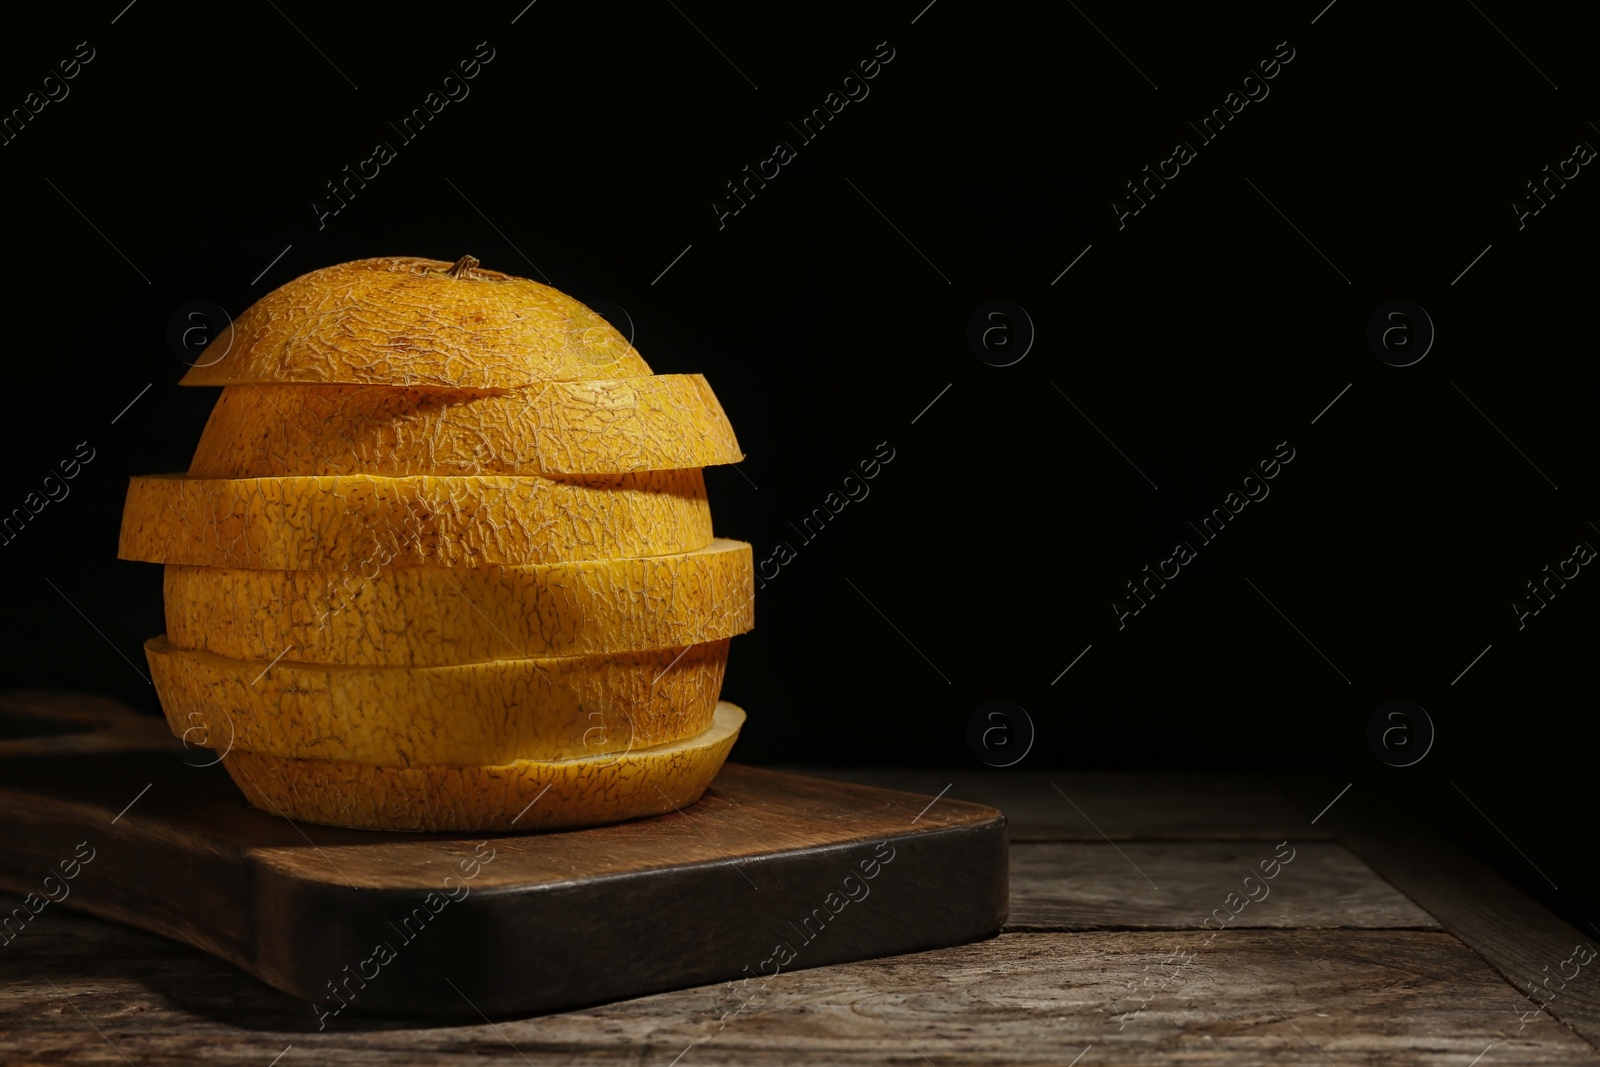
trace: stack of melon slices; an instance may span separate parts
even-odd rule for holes
[[[714,538],[701,467],[743,459],[723,411],[701,375],[655,375],[626,340],[592,310],[548,286],[481,268],[468,256],[455,264],[415,258],[368,259],[311,272],[264,296],[213,342],[181,384],[224,386],[187,474],[134,478],[125,507],[119,556],[165,564],[166,633],[145,645],[154,682],[173,733],[214,748],[251,804],[300,820],[363,828],[474,831],[576,827],[671,811],[699,798],[729,753],[745,715],[719,698],[730,638],[754,625],[751,546]]]

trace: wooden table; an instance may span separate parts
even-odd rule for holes
[[[782,974],[757,988],[702,987],[546,1016],[445,1027],[348,1016],[319,1033],[313,1010],[232,967],[179,943],[53,907],[0,952],[0,1062],[8,1064],[467,1064],[490,1058],[529,1063],[780,1064],[1408,1064],[1472,1065],[1600,1063],[1600,958],[1580,963],[1595,944],[1467,856],[1414,828],[1364,829],[1358,797],[1346,797],[1318,818],[1328,795],[1235,779],[965,770],[810,773],[967,799],[999,807],[1009,815],[1011,840],[1011,917],[1002,933],[979,944]],[[1529,982],[1551,980],[1544,1007],[1526,995]],[[664,922],[692,922],[694,901],[687,902]]]

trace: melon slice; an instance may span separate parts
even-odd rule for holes
[[[662,555],[699,550],[712,540],[711,519],[700,469],[605,475],[553,477],[479,476],[385,478],[373,476],[193,479],[178,475],[134,477],[124,507],[118,558],[174,564],[293,570],[341,570],[368,574],[373,566],[525,566],[569,560]]]
[[[230,659],[207,652],[174,648],[163,636],[144,645],[155,686],[171,731],[193,746],[299,758],[315,758],[397,767],[426,764],[479,765],[530,759],[561,759],[659,745],[695,735],[710,726],[725,671],[728,640],[672,649],[565,658],[528,659],[420,668],[359,667]]]
[[[370,568],[362,572],[279,571],[168,565],[164,591],[168,639],[175,647],[204,650],[232,658],[292,661],[353,665],[424,666],[549,656],[559,657],[679,647],[732,637],[753,627],[754,572],[751,545],[718,539],[697,552],[652,557],[568,562],[530,567]]]
[[[308,822],[353,828],[445,832],[498,832],[563,829],[603,824],[675,811],[699,800],[728,756],[746,715],[737,706],[721,701],[709,729],[691,738],[618,756],[601,756],[561,761],[523,761],[491,766],[449,766],[377,767],[361,763],[283,758],[236,750],[223,759],[224,766],[251,803],[266,811]]]
[[[410,257],[385,257],[341,263],[300,276],[260,298],[215,338],[180,381],[184,385],[284,382],[513,390],[539,381],[620,378],[652,373],[638,352],[603,318],[572,297],[537,282],[478,267],[476,258],[465,257],[457,263]]]
[[[249,384],[225,387],[203,431],[188,473],[198,478],[241,478],[292,475],[471,475],[604,474],[699,467],[738,462],[743,458],[730,423],[702,375],[659,375],[598,381],[554,382],[506,393],[320,385]]]

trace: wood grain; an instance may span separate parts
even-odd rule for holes
[[[469,1064],[489,1057],[540,1064],[711,1064],[997,1063],[1066,1065],[1087,1048],[1079,1067],[1113,1064],[1255,1065],[1396,1064],[1465,1067],[1488,1048],[1481,1065],[1600,1064],[1593,1048],[1544,1015],[1517,1030],[1520,997],[1447,933],[1418,931],[1230,931],[1207,946],[1200,935],[1143,933],[1007,934],[977,944],[779,975],[759,987],[704,986],[555,1015],[429,1029],[399,1021],[342,1017],[320,1032],[305,1006],[196,951],[88,918],[63,915],[31,932],[31,942],[5,972],[6,997],[0,999],[0,1060],[9,1063],[124,1063],[109,1042],[140,1067],[209,1062],[263,1066],[291,1045],[284,1062],[360,1064]],[[1194,956],[1164,989],[1147,977],[1180,945]],[[455,996],[445,978],[460,984],[460,974],[439,974],[441,996]]]
[[[1267,880],[1258,865],[1275,862],[1274,846],[1266,843],[1050,843],[1030,842],[1011,845],[1011,906],[1007,930],[1192,929],[1209,920],[1208,931],[1250,928],[1351,928],[1440,929],[1439,923],[1341,846],[1319,842],[1291,844],[1293,860],[1267,869],[1277,872]]]
[[[1413,901],[1433,914],[1443,926],[1491,964],[1512,986],[1528,995],[1520,1010],[1528,1013],[1542,1007],[1595,1045],[1600,1047],[1600,938],[1572,927],[1447,841],[1418,830],[1413,837],[1392,840],[1357,832],[1344,837],[1353,851]],[[1583,946],[1591,956],[1587,966],[1580,966],[1574,958],[1576,947]]]

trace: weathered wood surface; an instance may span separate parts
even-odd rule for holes
[[[1191,929],[1209,921],[1208,930],[1255,928],[1336,928],[1440,929],[1439,923],[1341,846],[1320,842],[1290,843],[1283,854],[1292,857],[1287,864],[1279,863],[1273,844],[1253,842],[1059,843],[1025,842],[1011,846],[1011,908],[1006,930]]]
[[[944,797],[997,807],[1007,813],[1012,841],[1205,839],[1210,840],[1329,840],[1332,836],[1324,826],[1310,824],[1318,812],[1292,800],[1266,779],[1189,775],[1053,772],[1012,768],[989,770],[806,768],[806,773],[935,796],[945,789]]]
[[[1542,1013],[1522,1023],[1523,999],[1448,933],[1420,931],[1229,931],[1209,943],[1201,933],[1010,933],[978,944],[781,975],[747,987],[707,986],[553,1015],[442,1028],[345,1016],[320,1032],[309,1009],[204,954],[89,918],[63,914],[33,931],[19,958],[7,960],[0,1009],[0,1060],[8,1064],[266,1064],[289,1048],[280,1063],[470,1064],[489,1058],[543,1064],[912,1064],[1067,1064],[1082,1051],[1081,1067],[1109,1064],[1415,1064],[1464,1067],[1488,1049],[1480,1064],[1596,1064],[1600,1055],[1577,1035]]]
[[[1543,1008],[1600,1048],[1600,937],[1593,931],[1576,930],[1447,841],[1417,829],[1414,837],[1391,840],[1360,833],[1348,835],[1349,847],[1382,876],[1435,917],[1443,928],[1470,946],[1512,984],[1530,997],[1526,1010]]]
[[[924,812],[899,811],[905,799],[879,795],[867,817],[942,824],[966,800],[1006,811],[1012,833],[1010,927],[998,937],[962,946],[780,974],[748,985],[702,986],[558,1013],[445,1026],[342,1014],[319,1031],[317,1011],[218,959],[179,943],[51,905],[0,953],[0,1064],[272,1064],[318,1063],[467,1064],[490,1058],[541,1064],[1035,1064],[1197,1064],[1598,1064],[1594,966],[1586,967],[1541,1008],[1517,987],[1559,969],[1582,936],[1460,852],[1408,827],[1362,820],[1352,798],[1311,824],[1342,783],[1304,793],[1258,781],[963,769],[958,771],[831,771],[830,776],[942,796]],[[334,832],[304,827],[322,851],[351,861],[355,881],[381,880],[393,865]],[[314,870],[328,861],[280,819],[281,832],[265,850],[283,870]],[[1296,852],[1271,880],[1244,881],[1282,842]],[[666,928],[694,929],[694,900],[655,919]],[[1239,908],[1222,931],[1191,929],[1208,915]],[[459,997],[460,975],[439,972],[439,997]],[[722,837],[696,846],[687,832],[678,845],[706,850],[740,845]]]

